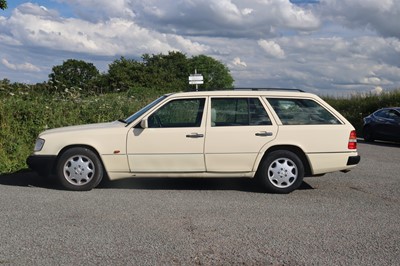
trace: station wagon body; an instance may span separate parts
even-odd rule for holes
[[[316,95],[302,92],[270,90],[250,91],[250,90],[186,92],[164,95],[126,119],[107,123],[65,127],[43,131],[37,139],[34,152],[27,160],[28,165],[42,175],[54,175],[67,189],[78,190],[88,190],[96,187],[104,176],[112,180],[133,177],[258,177],[269,191],[280,193],[289,193],[300,185],[304,176],[319,175],[335,171],[347,171],[359,163],[360,157],[357,152],[356,134],[354,128],[344,117]]]

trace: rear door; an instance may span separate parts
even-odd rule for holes
[[[254,164],[259,153],[264,145],[276,137],[277,129],[277,125],[272,123],[263,103],[259,97],[211,97],[210,102],[209,117],[207,125],[205,147],[205,152],[206,168],[208,172],[249,172],[253,170]]]

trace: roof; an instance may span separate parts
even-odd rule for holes
[[[315,97],[315,94],[308,93],[296,90],[271,89],[266,90],[265,88],[261,90],[227,90],[205,91],[200,91],[182,92],[174,93],[173,96],[279,96],[283,96],[304,97]]]

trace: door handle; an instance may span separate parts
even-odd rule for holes
[[[255,133],[255,136],[271,136],[274,134],[272,132],[263,131]]]
[[[201,138],[205,136],[202,134],[196,133],[192,133],[185,136],[188,138]]]

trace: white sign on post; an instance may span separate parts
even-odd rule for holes
[[[204,84],[203,83],[203,78],[202,74],[197,74],[197,69],[195,69],[195,74],[191,74],[189,77],[189,84],[192,85],[196,85],[196,91],[198,91],[198,85]]]
[[[189,77],[189,84],[203,84],[203,76],[200,74],[191,74]]]

